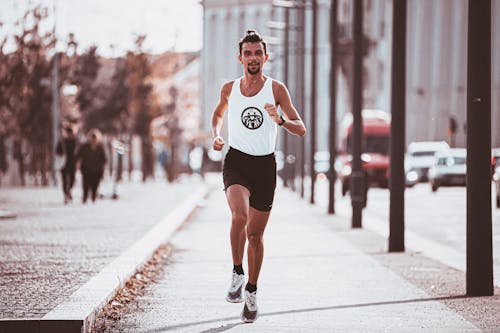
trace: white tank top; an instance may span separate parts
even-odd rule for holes
[[[268,76],[262,88],[255,96],[249,97],[242,95],[240,87],[241,77],[234,81],[228,102],[228,145],[249,155],[260,156],[267,155],[273,153],[276,145],[277,131],[277,124],[273,121],[264,108],[265,103],[275,104],[275,101],[272,89],[272,79]]]

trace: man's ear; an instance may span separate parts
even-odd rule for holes
[[[239,62],[242,63],[242,59],[241,55],[238,55],[237,57]]]
[[[267,62],[269,58],[269,54],[267,52],[265,55],[265,62]]]

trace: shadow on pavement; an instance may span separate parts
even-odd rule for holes
[[[475,298],[464,295],[457,295],[453,296],[439,297],[414,299],[378,302],[354,304],[330,306],[281,311],[274,312],[262,313],[260,317],[274,316],[301,313],[331,310],[336,310],[354,308],[400,304],[423,302],[442,301],[458,299]],[[148,333],[169,331],[192,326],[196,326],[204,324],[217,323],[235,320],[240,320],[239,316],[237,317],[227,317],[195,322],[186,323],[177,325],[158,328],[152,330],[142,331],[142,333]],[[243,325],[246,323],[239,322],[237,323],[229,323],[226,325],[201,331],[200,333],[211,333],[222,332],[233,328],[239,325]]]

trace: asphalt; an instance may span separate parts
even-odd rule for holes
[[[352,230],[347,217],[326,215],[323,208],[310,205],[296,194],[280,186],[277,191],[275,204],[265,235],[265,257],[258,286],[258,300],[261,316],[254,324],[243,324],[239,317],[242,305],[227,303],[224,299],[232,268],[228,236],[230,216],[223,192],[218,189],[212,191],[207,199],[202,202],[189,221],[174,236],[169,243],[173,251],[160,269],[160,276],[150,283],[140,295],[124,306],[120,304],[120,314],[112,318],[102,315],[97,318],[96,332],[387,332],[500,332],[500,290],[496,288],[494,297],[466,297],[465,292],[465,280],[463,272],[410,248],[404,253],[390,254],[386,252],[386,238],[368,228]],[[212,181],[221,182],[217,175]]]

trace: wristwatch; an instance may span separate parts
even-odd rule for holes
[[[277,124],[280,126],[282,126],[286,121],[284,117],[282,116],[284,115],[280,115],[281,122]]]

